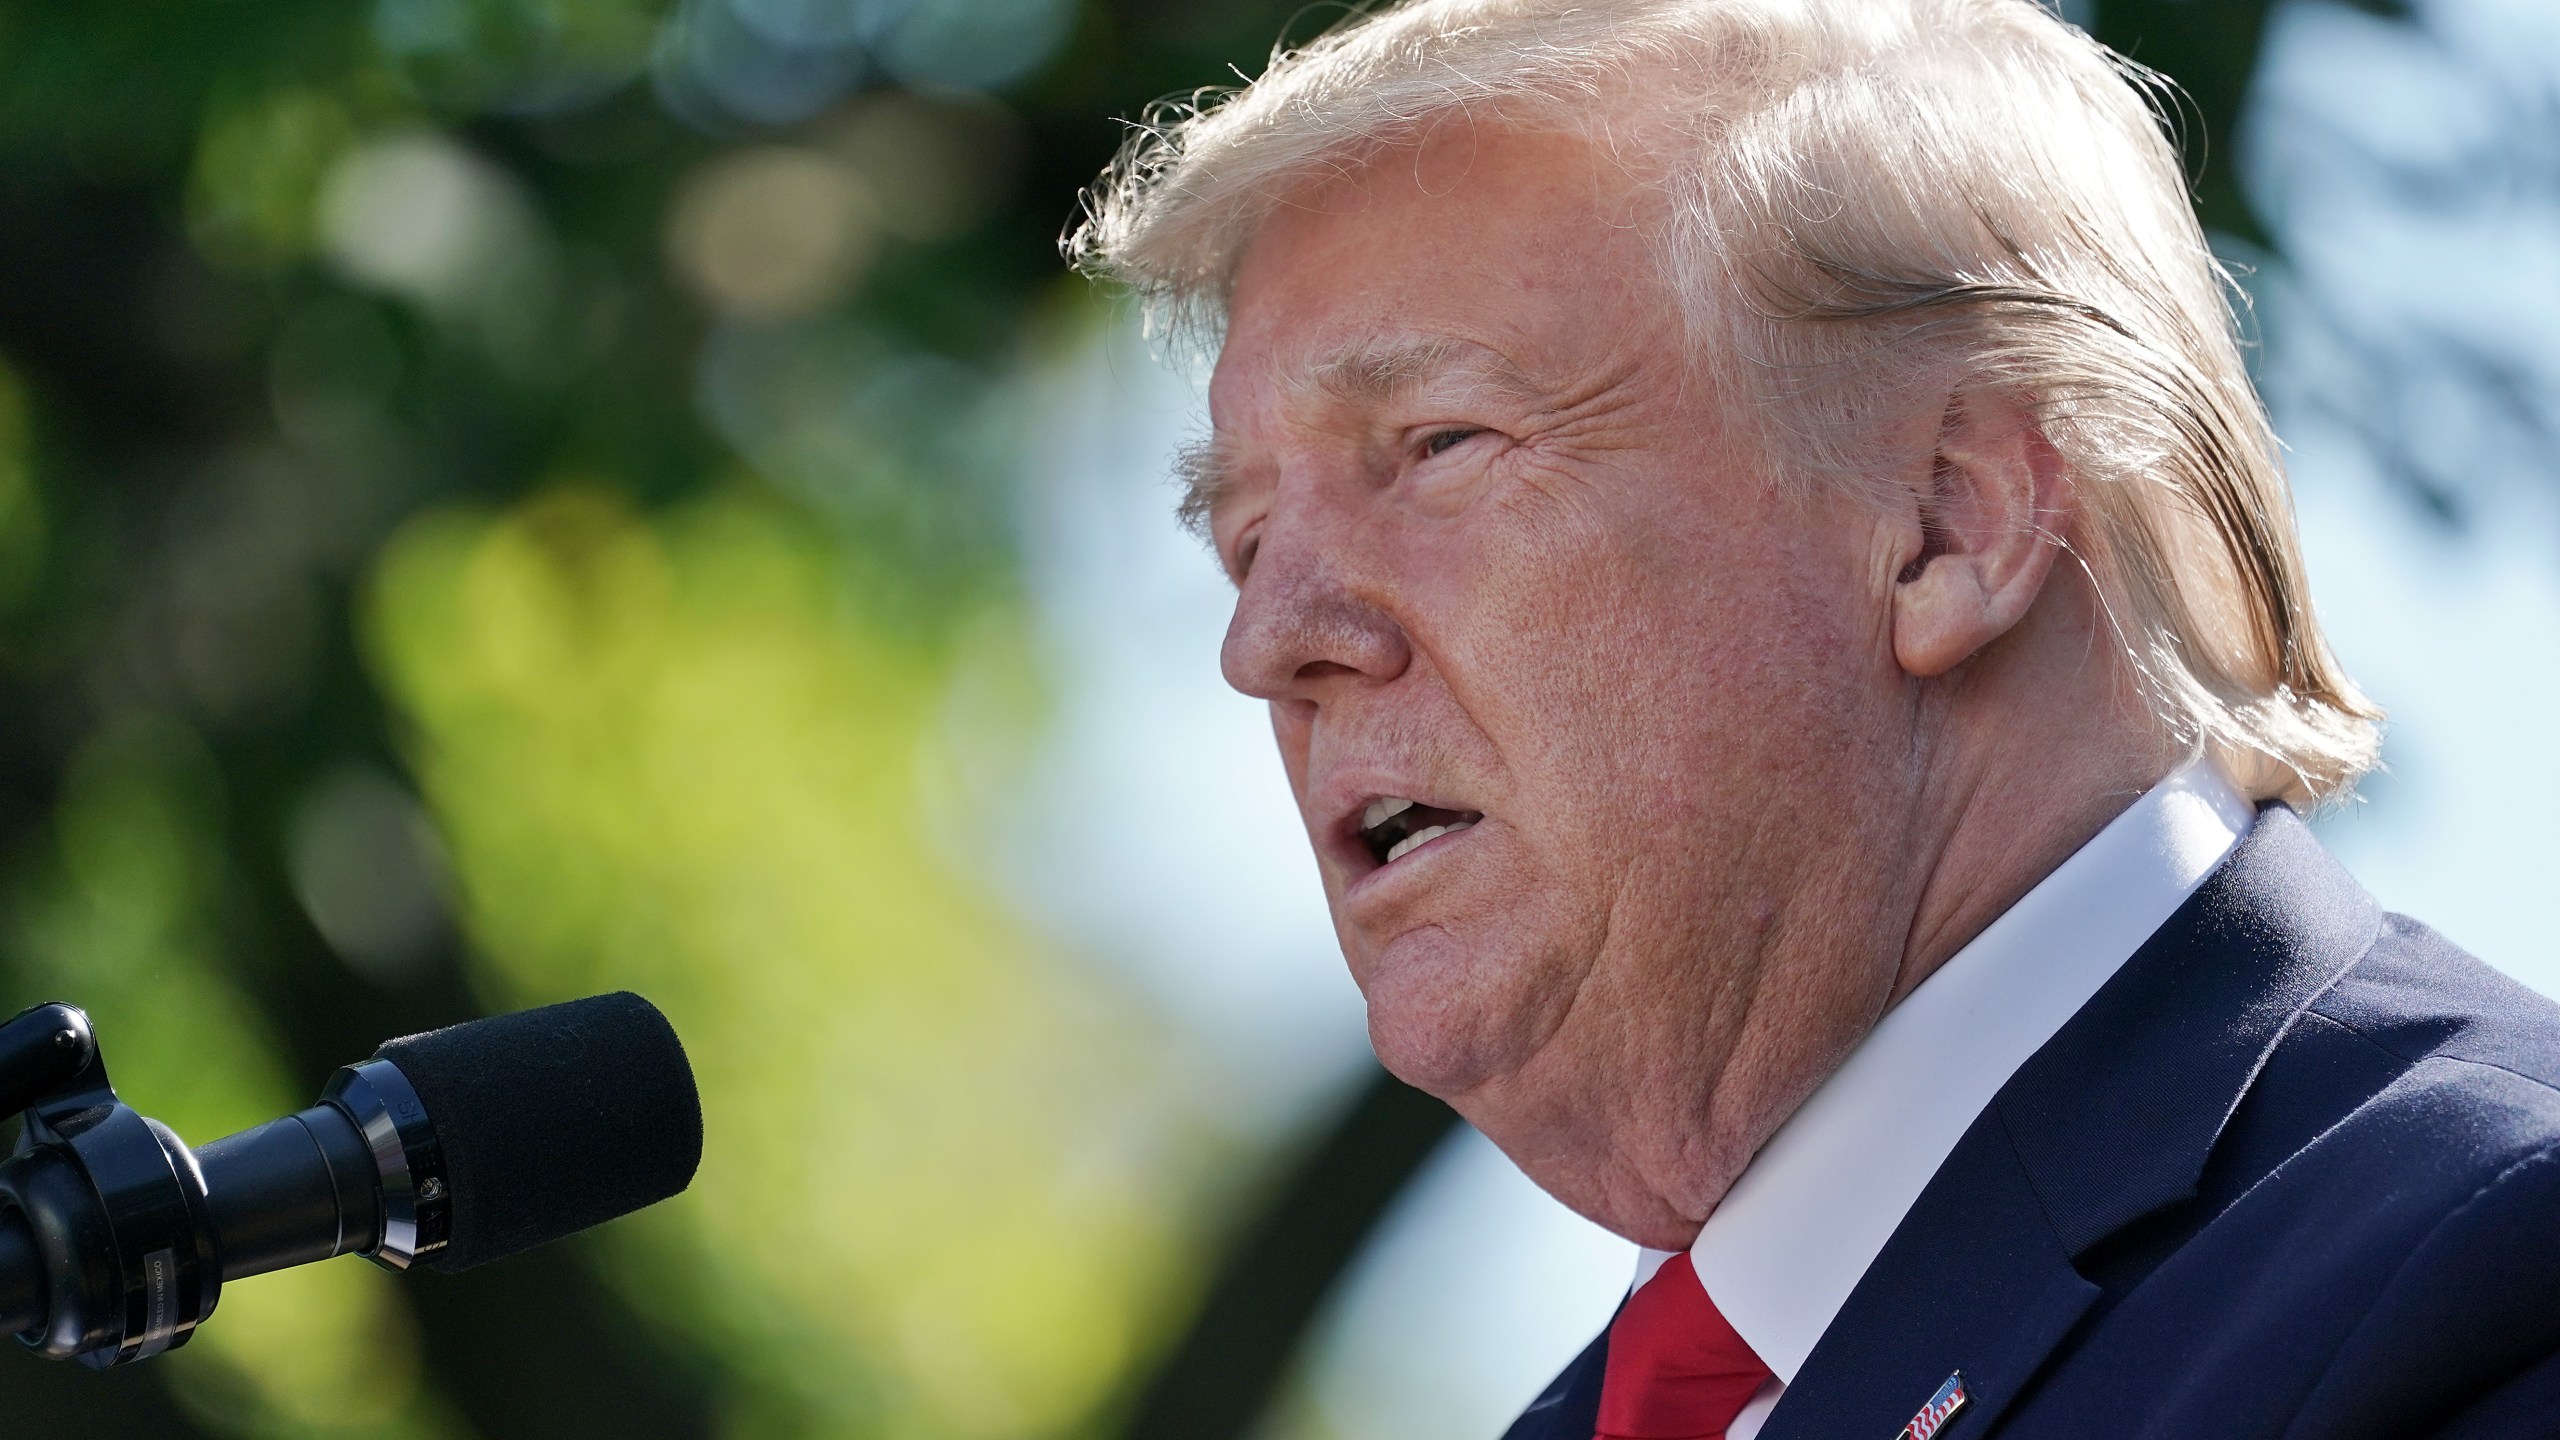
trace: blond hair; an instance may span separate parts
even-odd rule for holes
[[[1274,204],[1454,119],[1580,133],[1623,159],[1663,196],[1657,255],[1691,322],[1697,358],[1766,403],[1744,407],[1778,471],[1806,482],[1872,483],[1880,423],[1919,397],[1987,386],[2027,399],[2074,478],[2082,513],[2068,542],[2099,588],[2154,713],[2177,740],[2213,755],[2252,796],[2305,804],[2345,794],[2378,761],[2380,715],[2331,656],[2312,610],[2277,442],[2243,364],[2227,277],[2196,223],[2160,109],[2162,83],[2026,0],[1419,0],[1353,19],[1236,89],[1157,106],[1095,187],[1065,248],[1080,268],[1136,288],[1155,318],[1215,335],[1238,257]]]

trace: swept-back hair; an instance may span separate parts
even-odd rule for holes
[[[2026,0],[1417,0],[1353,18],[1241,86],[1156,106],[1087,197],[1084,218],[1064,242],[1071,261],[1138,291],[1157,323],[1214,342],[1240,255],[1275,204],[1455,122],[1578,133],[1620,159],[1660,195],[1655,252],[1696,354],[1787,483],[1876,487],[1885,427],[1915,404],[1987,387],[2025,402],[2071,472],[2080,514],[2065,542],[2092,576],[2155,716],[2179,741],[2213,754],[2253,796],[2305,804],[2343,794],[2378,761],[2380,715],[2330,654],[2313,614],[2277,442],[2243,364],[2230,281],[2197,226],[2170,133],[2175,112],[2166,84]]]

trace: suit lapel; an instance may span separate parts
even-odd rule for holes
[[[1505,1433],[1503,1440],[1592,1440],[1596,1427],[1608,1345],[1608,1331],[1605,1326],[1600,1334],[1523,1413]]]
[[[1962,1372],[1969,1399],[1958,1435],[1978,1432],[2020,1389],[2100,1292],[2076,1272],[2050,1225],[1998,1114],[1987,1110],[1965,1134],[1814,1349],[1762,1431],[1763,1440],[1890,1440],[1952,1374]]]
[[[2003,1088],[1949,1155],[1809,1356],[1761,1434],[1767,1440],[1890,1440],[1952,1373],[1962,1372],[1969,1403],[1946,1427],[1950,1440],[1986,1437],[2100,1292],[2073,1267],[2087,1249],[2141,1217],[2192,1196],[2215,1139],[2265,1058],[2294,1019],[2378,934],[2379,911],[2289,810],[2272,806],[2221,868]]]
[[[2192,1196],[2214,1143],[2266,1058],[2306,1006],[2370,946],[2380,931],[2380,910],[2289,809],[2269,807],[2232,857],[2057,1036],[2028,1061],[1994,1099],[2061,1240],[2075,1257],[2137,1219]]]

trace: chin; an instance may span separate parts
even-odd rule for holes
[[[1383,1011],[1373,1001],[1369,1015],[1369,1035],[1374,1052],[1384,1068],[1409,1085],[1445,1100],[1453,1101],[1496,1077],[1501,1069],[1463,1025],[1451,1025],[1436,1017],[1419,1018]]]
[[[1435,929],[1402,936],[1364,967],[1363,985],[1371,1044],[1382,1065],[1405,1082],[1445,1100],[1454,1100],[1520,1069],[1550,1027],[1540,1022],[1546,1008],[1526,992],[1524,967],[1497,956],[1470,950],[1444,931]]]

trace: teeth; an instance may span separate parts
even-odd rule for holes
[[[1461,820],[1450,824],[1427,827],[1408,836],[1396,843],[1387,853],[1387,862],[1392,863],[1416,848],[1438,837],[1471,827],[1474,822]]]
[[[1387,853],[1387,859],[1390,864],[1417,847],[1447,832],[1448,826],[1432,826],[1416,832],[1397,842]]]
[[[1411,808],[1414,802],[1405,798],[1387,797],[1371,801],[1363,812],[1361,828],[1365,830],[1374,828],[1400,813]]]

